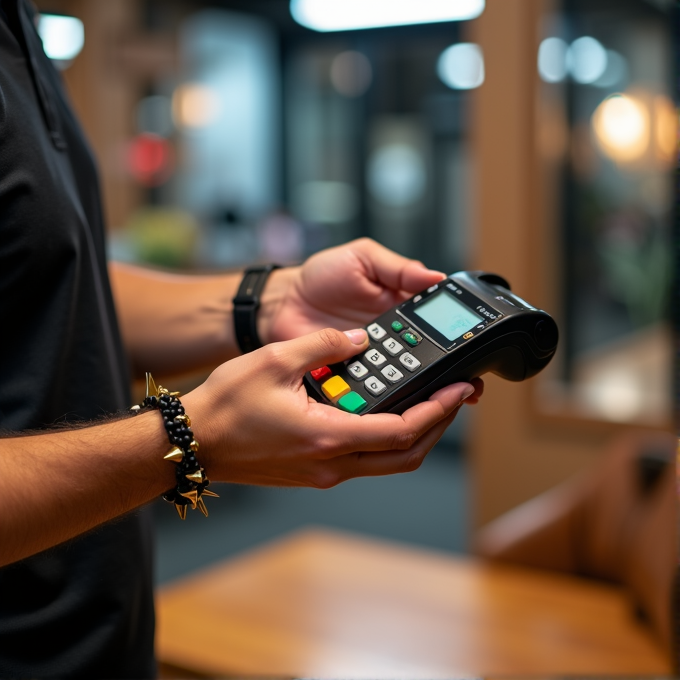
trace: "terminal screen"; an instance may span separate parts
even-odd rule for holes
[[[422,318],[437,331],[449,340],[453,340],[471,329],[484,319],[455,299],[445,291],[441,291],[415,309],[414,313]]]

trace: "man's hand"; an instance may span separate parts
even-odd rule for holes
[[[275,271],[265,291],[270,301],[260,309],[259,330],[262,341],[266,343],[289,339],[327,327],[343,330],[365,325],[379,315],[423,289],[443,279],[446,275],[428,269],[419,262],[405,258],[369,239],[363,238],[338,247],[325,250],[311,257],[300,267]]]
[[[325,329],[294,340],[273,344],[223,364],[214,371],[205,383],[183,398],[183,403],[193,422],[192,427],[200,444],[199,458],[212,480],[261,485],[330,487],[350,478],[405,472],[416,469],[453,419],[463,401],[475,402],[483,388],[481,380],[450,385],[400,415],[384,413],[360,416],[314,401],[308,397],[302,379],[305,372],[321,365],[342,361],[367,348],[369,343],[365,330],[341,331]]]

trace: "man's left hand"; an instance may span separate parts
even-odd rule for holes
[[[260,336],[265,343],[287,340],[328,327],[346,330],[366,325],[376,317],[420,291],[445,278],[443,273],[427,269],[422,263],[402,257],[370,239],[363,238],[344,245],[322,251],[312,256],[300,267],[278,270],[273,273],[265,291],[269,300],[261,309],[259,321]]]

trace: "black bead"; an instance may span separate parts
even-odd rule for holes
[[[156,407],[158,401],[156,396],[155,395],[151,395],[150,397],[149,395],[149,403],[152,407]]]
[[[178,410],[178,413],[182,415],[185,414],[185,410],[183,406],[180,404],[177,410]]]
[[[183,434],[190,437],[191,439],[192,441],[194,437],[194,435],[193,431],[189,428],[185,428],[183,431]]]

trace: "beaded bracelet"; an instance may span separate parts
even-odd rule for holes
[[[193,510],[199,508],[207,518],[208,512],[202,496],[220,497],[217,494],[207,489],[209,482],[204,470],[198,463],[196,456],[199,447],[191,429],[191,421],[179,399],[179,392],[170,392],[162,386],[157,387],[151,374],[146,372],[146,395],[143,403],[132,407],[130,411],[139,412],[144,407],[159,408],[170,443],[174,446],[163,458],[176,464],[175,470],[177,486],[161,495],[163,499],[174,504],[179,516],[183,521],[186,517],[187,507],[190,503]]]

